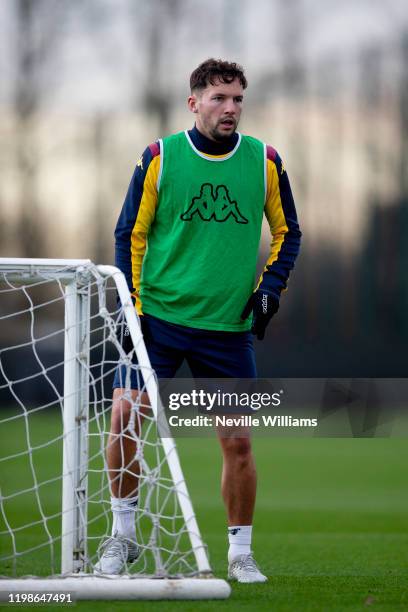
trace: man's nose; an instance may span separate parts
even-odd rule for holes
[[[229,114],[235,114],[237,109],[237,106],[234,100],[232,99],[226,99],[225,104],[224,110]]]

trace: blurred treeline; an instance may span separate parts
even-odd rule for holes
[[[259,373],[265,376],[404,376],[408,321],[408,22],[400,18],[402,3],[395,0],[382,9],[380,3],[360,2],[331,3],[291,0],[286,2],[211,0],[204,6],[196,0],[94,0],[66,2],[55,0],[7,0],[0,8],[2,26],[0,108],[0,257],[87,257],[99,263],[113,262],[113,230],[136,161],[146,145],[164,135],[193,125],[185,106],[189,73],[209,55],[238,61],[245,66],[249,82],[241,129],[275,146],[283,158],[291,181],[304,238],[301,255],[281,307],[264,343],[257,343]],[[379,20],[370,38],[364,23],[364,9],[368,20]],[[268,249],[268,233],[265,227],[260,260],[264,260]]]

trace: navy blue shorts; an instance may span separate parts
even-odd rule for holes
[[[230,332],[196,329],[167,322],[145,313],[141,318],[142,329],[145,343],[152,367],[155,371],[158,378],[173,378],[185,359],[194,378],[257,378],[252,332]],[[113,388],[123,388],[126,375],[126,365],[121,365],[116,371]],[[131,369],[131,388],[135,389],[139,388],[136,371]]]

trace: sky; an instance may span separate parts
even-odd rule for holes
[[[192,119],[184,106],[188,93],[188,75],[204,59],[212,55],[243,63],[249,82],[241,130],[274,145],[287,163],[294,188],[302,201],[303,217],[307,222],[324,235],[335,235],[349,247],[357,248],[364,221],[369,220],[369,194],[373,184],[385,205],[392,201],[398,186],[398,94],[400,62],[398,58],[402,33],[408,31],[408,13],[403,0],[342,0],[206,0],[76,0],[34,0],[34,42],[44,44],[44,59],[35,71],[35,83],[41,96],[37,107],[40,129],[35,139],[39,200],[48,213],[72,233],[66,243],[87,245],[86,224],[78,222],[78,211],[91,217],[102,191],[110,215],[105,224],[112,228],[136,160],[148,143],[163,135],[157,116],[143,105],[146,94],[157,91],[174,103],[168,130],[190,128]],[[0,0],[0,142],[0,171],[2,175],[0,203],[14,217],[22,207],[13,149],[19,141],[13,118],[17,59],[20,46],[15,19],[18,0]],[[386,65],[378,66],[380,88],[378,117],[366,112],[363,99],[364,69],[363,55],[375,58],[376,48],[385,53]],[[316,94],[312,100],[299,91],[295,100],[279,86],[279,80],[296,63],[302,66]],[[327,202],[338,202],[349,222],[347,226],[339,225],[337,216],[326,213]],[[99,153],[94,149],[98,119],[103,121],[104,143]],[[309,193],[303,179],[309,162]],[[158,50],[158,69],[154,64],[154,50]],[[61,239],[55,232],[54,243],[58,247]]]
[[[146,36],[154,16],[150,11],[159,6],[163,19],[160,28],[160,40],[163,47],[163,84],[177,93],[186,91],[187,75],[204,58],[212,55],[235,58],[246,66],[249,78],[256,79],[261,72],[278,70],[297,54],[304,58],[309,66],[326,61],[334,62],[341,57],[343,62],[352,61],[356,53],[375,44],[393,45],[404,28],[408,29],[408,13],[405,0],[391,0],[387,2],[376,0],[294,0],[283,2],[276,0],[209,0],[204,4],[198,0],[182,3],[182,11],[172,20],[167,9],[169,1],[147,3],[142,0],[75,0],[66,3],[55,21],[58,25],[54,42],[46,55],[39,81],[44,85],[43,106],[51,110],[81,112],[128,110],[142,94],[147,82]],[[16,0],[1,0],[0,5],[0,108],[9,110],[12,105],[17,39],[15,17]],[[37,36],[52,39],[49,35],[49,18],[55,8],[55,0],[36,1],[46,6],[45,14],[37,12]]]

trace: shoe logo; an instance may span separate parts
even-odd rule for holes
[[[232,529],[228,529],[229,534],[233,535],[234,537],[240,530],[240,528],[234,528]]]
[[[219,185],[216,187],[209,183],[205,183],[201,186],[200,195],[193,198],[188,208],[180,217],[182,221],[191,221],[195,214],[204,221],[210,221],[213,219],[217,222],[225,222],[228,218],[233,217],[237,223],[243,224],[247,224],[248,220],[243,216],[239,209],[236,201],[231,200],[228,189],[225,185]]]

